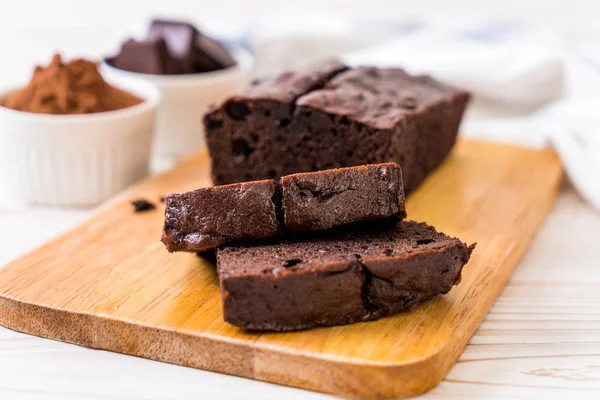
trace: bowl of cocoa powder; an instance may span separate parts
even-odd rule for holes
[[[56,54],[47,66],[37,66],[29,83],[19,89],[7,90],[0,94],[0,190],[12,194],[14,198],[29,203],[69,206],[86,206],[100,203],[147,175],[151,145],[157,107],[160,101],[160,93],[154,84],[134,79],[105,80],[98,70],[97,63],[82,59],[65,62]]]

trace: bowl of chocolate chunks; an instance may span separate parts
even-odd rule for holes
[[[156,19],[151,21],[146,36],[141,39],[130,38],[123,43],[118,54],[104,59],[103,74],[117,79],[121,77],[133,77],[149,81],[158,86],[162,99],[158,109],[157,124],[153,144],[153,155],[179,158],[202,148],[205,144],[202,122],[202,116],[211,104],[219,102],[242,91],[248,83],[253,63],[253,59],[249,52],[241,48],[230,47],[202,33],[193,24],[183,21]]]

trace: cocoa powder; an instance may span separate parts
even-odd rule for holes
[[[116,88],[105,82],[98,70],[96,63],[83,59],[76,59],[64,64],[60,56],[56,53],[47,67],[36,67],[31,80],[27,86],[13,93],[0,102],[2,106],[16,110],[35,113],[52,114],[81,114],[96,113],[121,109],[139,104],[143,101],[132,94]]]

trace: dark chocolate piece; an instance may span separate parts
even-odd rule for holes
[[[141,198],[136,200],[131,201],[135,213],[150,211],[156,209],[156,205],[146,199]]]
[[[170,252],[177,251],[201,251],[210,249],[220,245],[234,241],[255,239],[273,236],[278,234],[280,230],[278,219],[279,200],[279,191],[276,182],[271,180],[260,181],[199,189],[191,192],[167,195],[164,227],[162,241]]]
[[[169,251],[200,251],[229,243],[278,235],[283,232],[283,225],[288,231],[319,230],[352,223],[374,221],[394,217],[403,219],[406,215],[401,171],[396,163],[362,166],[286,176],[281,179],[281,194],[278,184],[273,180],[251,182],[200,189],[187,193],[168,195],[162,240]]]
[[[167,48],[165,41],[161,38],[156,38],[151,40],[137,41],[133,39],[128,40],[123,44],[120,52],[116,57],[106,60],[108,64],[116,68],[139,73],[167,75],[178,73],[179,69],[177,61],[172,57]]]
[[[381,164],[353,167],[309,173],[301,173],[282,177],[280,181],[282,188],[282,201],[286,229],[291,231],[320,230],[351,223],[375,221],[394,216],[406,218],[404,193],[402,185],[402,174],[399,166],[394,163]]]
[[[229,52],[222,44],[215,40],[204,35],[199,35],[196,40],[196,46],[192,55],[195,69],[198,72],[208,72],[231,67],[237,64],[236,62]]]
[[[469,98],[469,93],[442,84],[426,76],[412,76],[397,68],[380,69],[368,67],[349,69],[338,63],[329,63],[323,66],[296,72],[287,72],[277,77],[256,82],[242,95],[232,97],[210,110],[204,117],[204,125],[211,158],[213,184],[219,184],[278,177],[294,173],[385,162],[395,162],[401,166],[406,192],[415,189],[446,157],[455,143],[459,125]]]
[[[430,226],[413,222],[400,222],[385,229],[373,225],[342,231],[313,233],[266,244],[225,247],[217,250],[217,264],[223,303],[224,319],[233,325],[248,329],[283,331],[303,329],[319,326],[341,325],[378,319],[413,307],[438,295],[447,293],[460,279],[462,268],[468,261],[474,245],[468,246],[459,240],[437,232]]]
[[[197,38],[200,34],[192,24],[186,22],[156,19],[151,22],[148,34],[148,39],[158,39],[162,38],[166,43],[168,49],[172,57],[177,60],[179,67],[178,73],[183,74],[192,73],[196,72],[194,65],[194,53],[196,46],[196,42]]]
[[[215,40],[203,35],[192,24],[182,21],[156,19],[151,22],[146,40],[140,41],[130,40],[123,44],[119,55],[106,61],[114,67],[134,72],[165,75],[174,74],[187,74],[213,71],[234,66],[236,63],[225,47]]]

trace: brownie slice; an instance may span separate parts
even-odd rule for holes
[[[388,164],[362,166],[286,176],[282,178],[280,183],[270,180],[251,182],[198,189],[192,192],[168,195],[166,202],[165,221],[162,240],[169,251],[203,251],[228,243],[279,235],[285,228],[290,231],[307,230],[320,230],[351,223],[386,219],[390,217],[405,218],[405,201],[402,182],[402,174],[397,164]]]
[[[185,193],[178,193],[167,196],[166,201],[165,222],[163,230],[162,241],[170,252],[179,251],[204,251],[232,241],[262,238],[277,235],[280,231],[280,227],[278,214],[280,207],[280,196],[278,184],[271,180],[258,181],[228,185],[217,187],[208,187]]]
[[[282,177],[280,181],[282,188],[282,203],[284,214],[285,227],[291,231],[314,230],[322,230],[349,223],[374,221],[397,215],[401,219],[406,218],[404,193],[402,183],[402,173],[399,166],[394,163],[353,167],[309,173],[301,173]]]
[[[255,179],[275,178],[292,173],[392,161],[398,163],[403,170],[405,190],[409,191],[417,187],[431,171],[443,161],[454,145],[460,122],[469,98],[468,93],[442,84],[426,76],[412,76],[397,68],[380,69],[371,67],[348,69],[338,64],[330,63],[318,69],[283,74],[273,79],[257,82],[243,95],[232,98],[207,113],[204,118],[205,130],[212,161],[212,174],[215,185]]]
[[[399,222],[384,228],[380,226],[342,231],[313,233],[264,244],[227,247],[217,250],[217,262],[225,321],[245,329],[286,331],[374,320],[415,306],[438,295],[447,293],[454,285],[459,283],[463,266],[467,263],[474,247],[438,232],[427,224],[412,222]]]

